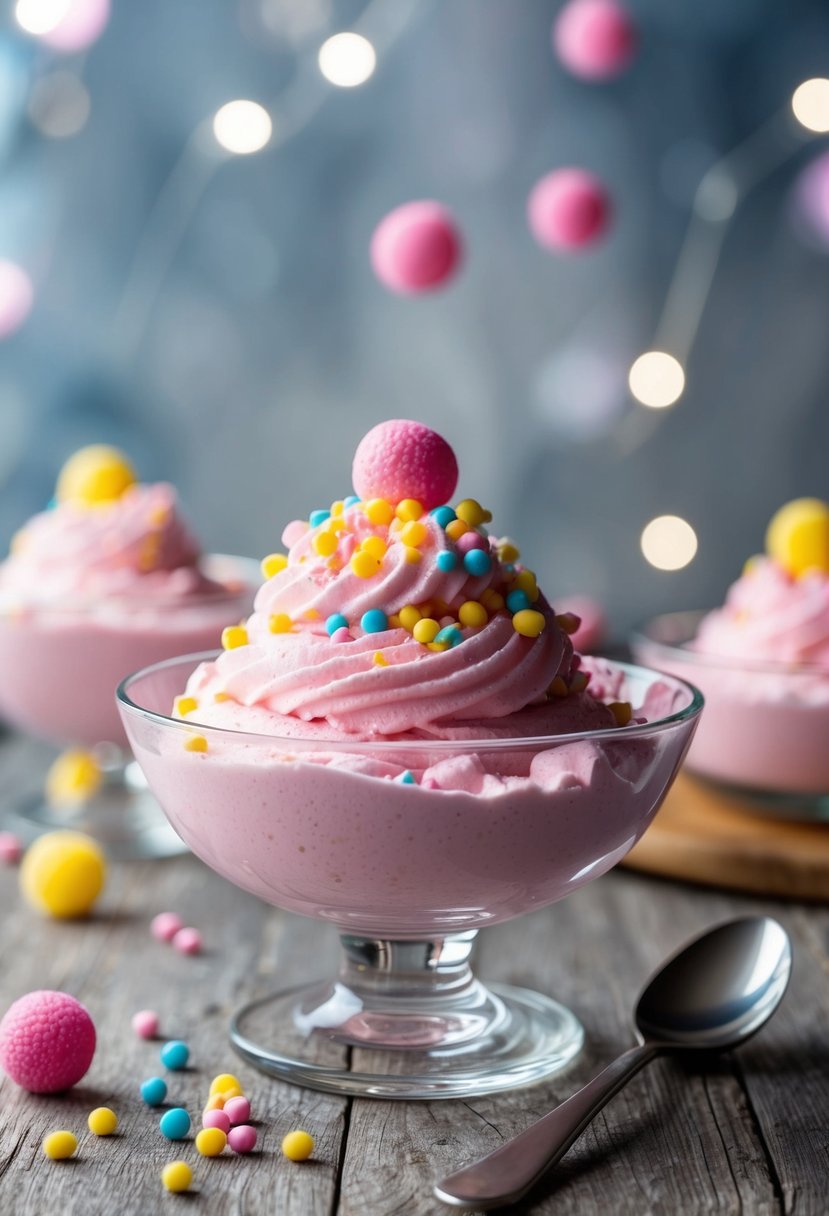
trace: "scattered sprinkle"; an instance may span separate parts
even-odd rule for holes
[[[164,1113],[159,1122],[159,1129],[166,1138],[172,1140],[183,1140],[188,1134],[191,1127],[191,1118],[186,1109],[179,1107],[174,1107]]]
[[[105,1107],[98,1107],[89,1114],[87,1122],[90,1131],[97,1136],[108,1136],[114,1133],[118,1124],[118,1117],[112,1109]]]
[[[192,927],[182,927],[174,936],[172,940],[173,947],[177,952],[187,955],[195,955],[201,953],[203,946],[203,940],[201,935],[198,930]]]
[[[275,614],[271,614],[269,618],[269,631],[275,634],[288,633],[292,631],[293,623],[289,615],[285,613],[279,613]]]
[[[160,1050],[160,1060],[170,1071],[178,1071],[184,1069],[187,1065],[190,1053],[188,1045],[184,1041],[178,1040],[172,1040],[165,1043]]]
[[[149,1040],[155,1038],[159,1029],[159,1019],[158,1014],[150,1010],[142,1010],[137,1012],[132,1016],[131,1025],[134,1032],[140,1038]]]
[[[273,553],[262,559],[261,566],[261,570],[264,578],[268,580],[286,568],[288,564],[288,559],[286,555],[282,553]]]
[[[191,1168],[185,1161],[174,1161],[164,1166],[161,1175],[163,1186],[172,1193],[181,1193],[188,1190],[193,1180],[193,1173]]]
[[[544,630],[546,623],[544,614],[532,609],[526,609],[516,612],[512,619],[513,627],[517,633],[530,638],[538,637]]]
[[[221,642],[222,646],[226,651],[248,645],[248,636],[246,628],[240,625],[235,626],[228,626],[223,629],[221,637]]]
[[[297,1162],[306,1160],[310,1157],[315,1146],[314,1138],[304,1130],[297,1130],[287,1133],[282,1141],[282,1152],[289,1159]]]
[[[53,1160],[60,1160],[67,1159],[73,1156],[77,1149],[77,1139],[72,1132],[65,1130],[58,1130],[47,1135],[42,1142],[42,1150],[47,1157]]]
[[[184,743],[185,750],[197,753],[206,753],[208,750],[208,744],[207,739],[200,735],[192,735]]]
[[[348,619],[341,613],[333,613],[326,619],[325,626],[326,631],[329,637],[333,636],[339,629],[348,628]]]
[[[151,922],[150,929],[153,936],[160,941],[171,941],[175,935],[183,926],[183,921],[175,912],[161,912],[155,916]]]
[[[143,1101],[150,1106],[160,1106],[164,1101],[167,1094],[167,1084],[161,1077],[151,1077],[142,1082],[140,1089],[140,1093]]]
[[[484,550],[478,549],[474,549],[464,554],[463,561],[464,567],[469,574],[477,577],[484,575],[490,571],[492,563],[492,559],[490,553]]]

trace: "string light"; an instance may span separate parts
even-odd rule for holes
[[[628,380],[631,393],[641,404],[653,409],[662,409],[672,405],[680,398],[685,386],[685,376],[682,367],[677,359],[666,352],[654,350],[643,353],[634,362],[630,369]]]
[[[675,515],[663,515],[655,518],[648,523],[642,532],[640,541],[641,549],[646,561],[655,568],[666,571],[676,571],[689,565],[697,553],[698,543],[695,531],[687,521]]]
[[[251,100],[238,99],[225,104],[216,113],[213,120],[213,130],[215,138],[221,147],[234,154],[245,155],[258,152],[269,143],[272,133],[272,121],[267,111],[259,104]]]
[[[323,76],[332,84],[346,88],[359,86],[369,79],[375,70],[376,62],[376,54],[373,45],[364,36],[351,32],[343,32],[328,38],[320,48],[318,58],[319,68]]]
[[[793,94],[791,104],[795,116],[802,126],[815,133],[829,133],[829,78],[813,78],[800,84]]]

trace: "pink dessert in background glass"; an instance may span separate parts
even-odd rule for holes
[[[223,626],[247,613],[252,599],[252,563],[219,556],[205,556],[179,513],[175,491],[169,484],[136,484],[129,464],[116,450],[97,446],[77,453],[62,472],[55,506],[35,516],[15,536],[10,555],[0,565],[0,713],[16,727],[59,744],[97,749],[85,759],[85,773],[94,775],[87,790],[65,773],[80,771],[65,762],[48,785],[60,807],[49,809],[38,801],[23,813],[41,827],[65,823],[68,808],[117,855],[153,853],[180,848],[146,793],[141,843],[136,839],[123,800],[130,800],[121,780],[123,767],[115,750],[127,746],[113,694],[123,676],[137,666],[218,643]],[[102,802],[115,798],[119,804],[107,825]],[[147,815],[156,822],[149,831]]]
[[[750,795],[752,803],[792,817],[825,818],[829,813],[829,568],[829,507],[818,500],[806,499],[787,504],[776,514],[767,531],[767,554],[749,560],[741,577],[730,588],[723,606],[709,613],[680,613],[655,619],[632,642],[637,660],[695,682],[705,694],[706,711],[687,759],[690,770]]]
[[[380,1096],[456,1096],[526,1084],[562,1067],[581,1046],[582,1031],[571,1013],[547,998],[519,989],[486,990],[470,973],[468,957],[478,928],[551,903],[613,866],[645,831],[680,763],[702,704],[694,688],[649,672],[581,659],[572,648],[577,617],[555,611],[513,545],[488,533],[489,513],[473,498],[455,502],[455,456],[439,436],[416,423],[394,421],[371,431],[358,448],[354,469],[355,493],[285,528],[286,552],[264,559],[265,581],[246,625],[226,630],[219,657],[188,656],[135,674],[119,690],[123,719],[136,756],[172,823],[199,856],[232,881],[274,904],[328,921],[342,933],[343,960],[339,977],[248,1006],[235,1020],[231,1038],[242,1054],[267,1071],[319,1088]],[[359,1073],[333,1062],[347,1045],[400,1049],[390,1070]]]

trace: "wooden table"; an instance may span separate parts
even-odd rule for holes
[[[584,1021],[588,1046],[574,1065],[549,1084],[471,1101],[400,1103],[342,1099],[295,1088],[260,1075],[236,1059],[225,1039],[229,1013],[245,1000],[325,971],[337,957],[334,931],[266,907],[189,858],[114,867],[95,916],[83,923],[48,922],[21,903],[14,869],[0,871],[3,934],[0,1005],[36,987],[66,989],[87,1004],[98,1026],[98,1049],[91,1070],[71,1094],[53,1098],[29,1096],[4,1077],[0,1091],[0,1212],[5,1216],[150,1216],[175,1210],[251,1216],[418,1216],[452,1211],[431,1198],[434,1181],[472,1157],[495,1147],[561,1100],[631,1042],[630,1010],[642,981],[669,951],[714,922],[749,911],[772,911],[792,934],[796,961],[790,991],[771,1024],[737,1055],[722,1057],[708,1069],[674,1060],[655,1061],[616,1097],[559,1166],[515,1212],[585,1216],[716,1213],[826,1215],[829,1200],[829,910],[712,892],[616,871],[555,906],[488,930],[481,937],[476,969],[482,977],[538,987],[559,996]],[[199,1159],[191,1142],[177,1147],[162,1139],[155,1116],[137,1096],[140,1080],[159,1071],[158,1045],[139,1040],[130,1030],[131,1013],[148,1006],[160,1012],[164,1036],[185,1038],[191,1046],[193,1069],[173,1076],[171,1096],[198,1113],[212,1074],[225,1070],[241,1073],[260,1123],[260,1151],[248,1158]],[[205,934],[208,949],[200,957],[184,958],[150,938],[148,920],[163,909],[174,909]],[[6,798],[35,775],[42,753],[32,744],[0,742],[0,789]],[[190,1197],[167,1195],[158,1179],[163,1163],[180,1156],[192,1161],[199,1185]],[[45,1132],[64,1126],[80,1132],[77,1160],[51,1163],[40,1151]],[[282,1134],[297,1126],[310,1130],[318,1142],[312,1161],[296,1165],[280,1156]],[[87,1113],[103,1103],[120,1113],[119,1135],[98,1141],[86,1131]]]

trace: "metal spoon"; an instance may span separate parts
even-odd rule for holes
[[[750,917],[727,922],[694,939],[662,966],[642,991],[634,1011],[639,1045],[627,1051],[576,1094],[492,1153],[443,1179],[434,1189],[435,1196],[450,1205],[486,1209],[518,1201],[550,1167],[557,1163],[593,1118],[634,1074],[658,1055],[674,1051],[719,1051],[739,1046],[760,1029],[774,1012],[785,992],[791,970],[792,952],[789,937],[778,922],[768,917]]]

